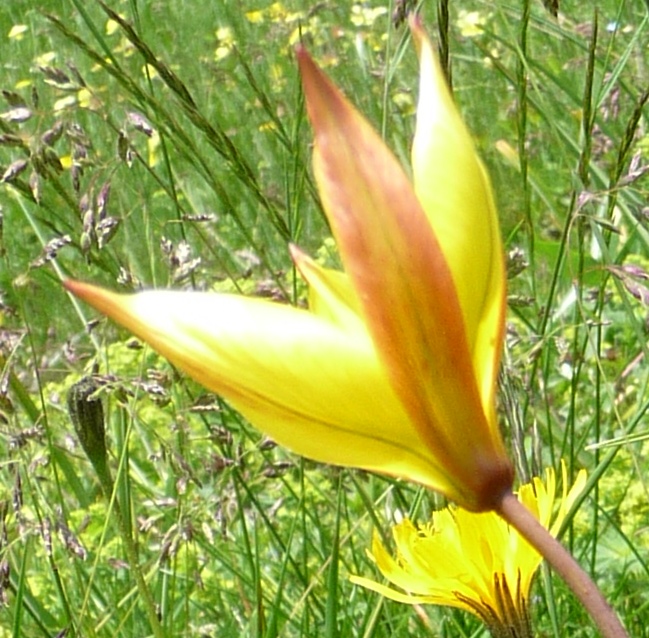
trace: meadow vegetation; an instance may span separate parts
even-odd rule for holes
[[[393,14],[404,4],[251,0],[233,1],[20,0],[0,7],[0,206],[0,636],[152,636],[144,583],[167,636],[333,637],[484,636],[480,622],[457,610],[399,605],[349,582],[350,574],[379,577],[366,553],[375,529],[389,542],[390,524],[405,514],[422,521],[444,502],[416,486],[357,471],[319,466],[283,450],[259,434],[217,396],[210,395],[146,347],[66,294],[59,283],[68,276],[124,291],[152,287],[240,292],[300,305],[306,293],[286,250],[291,241],[330,267],[339,264],[313,181],[309,159],[311,138],[292,49],[300,41],[382,134],[407,167],[416,109],[417,63],[407,28]],[[638,0],[562,1],[557,18],[540,1],[466,0],[446,4],[423,0],[418,6],[428,30],[449,57],[456,99],[493,179],[508,256],[509,312],[500,401],[503,427],[522,481],[565,459],[571,477],[586,467],[589,485],[564,527],[562,540],[594,577],[634,637],[649,636],[649,470],[649,365],[649,263],[648,6]],[[593,636],[590,622],[563,584],[546,569],[536,579],[532,611],[538,636]],[[101,402],[109,463],[103,474],[85,454],[67,404],[71,387],[92,374]]]

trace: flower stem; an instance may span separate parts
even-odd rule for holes
[[[630,638],[616,614],[595,584],[574,558],[537,520],[532,514],[516,497],[512,492],[508,491],[502,497],[495,509],[498,514],[521,534],[547,561],[564,580],[591,616],[604,638]]]

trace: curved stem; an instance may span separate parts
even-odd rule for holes
[[[496,507],[496,512],[522,535],[547,561],[564,580],[591,616],[604,638],[630,638],[616,614],[595,584],[574,558],[538,521],[511,491],[505,493]]]

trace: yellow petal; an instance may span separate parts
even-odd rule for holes
[[[295,246],[291,246],[291,255],[301,275],[309,285],[309,311],[337,325],[342,329],[349,332],[357,331],[366,336],[367,331],[362,320],[359,301],[346,273],[323,268]]]
[[[382,574],[394,585],[409,593],[404,593],[366,578],[351,576],[352,582],[372,590],[396,601],[408,604],[430,604],[451,606],[474,612],[460,597],[474,598],[476,594],[475,584],[480,580],[472,576],[470,570],[464,569],[466,560],[461,546],[456,543],[450,548],[444,545],[444,540],[436,531],[433,537],[417,528],[407,519],[394,527],[393,532],[397,549],[397,559],[392,558],[375,534],[370,556],[376,563]],[[452,517],[446,522],[451,524],[452,530],[457,531]],[[453,534],[447,534],[448,528],[440,528],[449,540]],[[489,591],[484,592],[489,597]]]
[[[444,474],[414,428],[389,383],[368,336],[352,326],[354,313],[340,301],[332,302],[336,292],[326,292],[324,283],[330,274],[305,259],[299,262],[313,284],[320,277],[320,298],[329,298],[329,310],[318,316],[307,311],[258,299],[225,294],[151,291],[130,295],[117,294],[80,282],[66,281],[67,289],[131,331],[207,388],[223,396],[253,424],[281,444],[316,461],[362,468],[409,479],[443,492],[454,494]],[[344,297],[345,284],[339,277],[332,277]],[[346,313],[349,321],[329,322],[332,313],[339,319]]]
[[[448,602],[442,601],[436,602],[432,602],[430,596],[426,595],[421,595],[405,594],[367,578],[355,576],[351,576],[350,581],[354,584],[364,587],[394,601],[406,604],[428,604],[453,605],[453,598],[450,596]]]
[[[502,345],[505,305],[505,278],[502,248],[498,220],[489,178],[475,150],[471,137],[458,112],[436,55],[430,41],[419,23],[412,21],[412,32],[419,51],[420,67],[420,81],[416,131],[412,151],[414,188],[436,235],[451,271],[462,311],[468,344],[485,410],[491,410]]]
[[[452,497],[469,509],[489,509],[503,491],[511,487],[512,470],[496,427],[492,403],[484,409],[481,389],[476,382],[473,360],[466,337],[463,316],[452,275],[438,241],[403,169],[373,129],[303,51],[298,52],[309,115],[315,131],[314,170],[322,201],[337,240],[343,263],[360,301],[367,326],[393,386],[421,436],[454,486]],[[491,339],[498,341],[498,331]]]

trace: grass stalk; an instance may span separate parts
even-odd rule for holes
[[[116,492],[116,485],[113,479],[108,465],[105,438],[104,411],[100,398],[96,396],[98,387],[93,377],[85,377],[70,389],[68,397],[69,415],[82,447],[94,469],[105,497],[109,502],[117,520],[118,528],[126,554],[127,561],[134,578],[155,638],[164,638],[164,633],[153,596],[142,572],[137,545],[133,537],[131,517],[124,512]],[[124,504],[128,503],[130,499],[124,499]],[[124,452],[127,446],[124,442]]]
[[[112,500],[112,509],[115,514],[121,539],[123,543],[129,567],[135,579],[137,588],[143,603],[153,634],[157,638],[165,638],[165,633],[163,629],[152,593],[141,569],[138,549],[132,534],[132,529],[129,525],[123,513],[118,499],[113,497],[115,485],[107,468],[106,472],[98,472],[98,478],[107,499]]]

